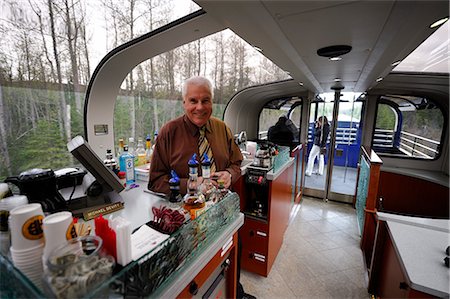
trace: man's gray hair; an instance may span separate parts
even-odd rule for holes
[[[187,87],[190,85],[203,86],[208,88],[211,94],[211,99],[215,98],[214,97],[214,90],[212,84],[209,79],[206,78],[201,76],[195,76],[185,80],[182,87],[182,95],[183,101],[185,97],[187,92]]]

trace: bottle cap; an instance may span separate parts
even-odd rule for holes
[[[211,164],[211,162],[207,154],[208,153],[204,153],[202,161],[202,166],[210,166]]]
[[[188,162],[188,166],[191,167],[198,167],[198,163],[199,164],[197,160],[197,156],[196,153],[194,153],[191,158]]]
[[[127,174],[123,171],[119,171],[118,173],[118,177],[121,179],[125,179],[126,175]]]
[[[152,140],[151,139],[150,134],[147,134],[146,139],[148,141]]]
[[[171,170],[171,179],[169,180],[169,184],[172,185],[179,185],[180,181],[180,180],[175,171],[173,170]]]

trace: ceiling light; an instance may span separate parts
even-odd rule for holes
[[[401,60],[399,60],[397,61],[392,63],[391,66],[394,67],[401,63]]]
[[[335,77],[334,82],[340,82],[343,81],[339,78],[336,78]]]
[[[384,78],[380,77],[376,79],[376,82],[379,82],[383,80],[383,79]]]
[[[329,60],[332,61],[338,61],[342,60],[342,57],[338,56],[334,57],[330,57]]]
[[[302,82],[297,83],[301,86],[303,86],[305,84]]]
[[[430,25],[430,28],[434,28],[446,22],[449,18],[447,17],[442,19],[441,19],[437,21]]]
[[[264,51],[260,48],[256,46],[253,46],[254,49],[260,52],[262,52]]]
[[[352,48],[351,46],[347,45],[332,45],[334,46],[329,46],[321,48],[317,50],[317,54],[320,56],[329,58],[341,56],[350,52]]]

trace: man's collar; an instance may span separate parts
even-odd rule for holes
[[[184,114],[183,119],[184,121],[187,126],[189,131],[192,135],[193,136],[195,136],[199,130],[199,129],[196,125],[191,122],[189,118],[185,115]],[[212,132],[211,127],[211,119],[209,119],[206,124],[205,126],[208,133],[210,133]]]

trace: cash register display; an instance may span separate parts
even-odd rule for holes
[[[105,166],[103,162],[99,157],[92,149],[82,136],[77,136],[67,143],[67,147],[68,149],[73,155],[95,178],[100,185],[102,185],[104,192],[108,192],[112,191],[121,192],[124,188],[119,179],[110,169]]]

